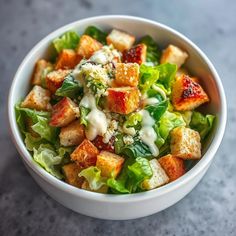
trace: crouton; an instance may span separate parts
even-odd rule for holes
[[[105,143],[103,141],[103,137],[98,135],[93,141],[92,141],[95,146],[100,150],[104,150],[106,151],[113,152],[115,151],[114,148],[115,137],[113,135],[110,139],[109,142]]]
[[[84,126],[80,124],[81,123],[77,120],[75,120],[68,125],[64,127],[61,128],[59,136],[60,140],[60,144],[63,146],[72,146],[79,145],[85,138],[85,133]]]
[[[139,79],[139,65],[135,63],[126,63],[128,64],[122,63],[118,63],[116,64],[115,77],[115,84],[118,86],[128,86],[135,87],[138,85]]]
[[[63,172],[65,176],[65,181],[69,184],[79,188],[81,188],[82,185],[85,179],[83,178],[85,177],[79,177],[78,175],[81,170],[81,168],[75,163],[71,163],[64,165],[62,168]]]
[[[97,157],[96,165],[101,171],[101,176],[109,178],[109,177],[113,177],[116,178],[116,177],[119,173],[121,171],[122,165],[124,161],[124,158],[120,156],[110,152],[105,151],[101,151],[99,155]]]
[[[55,70],[64,69],[73,69],[80,61],[82,59],[74,50],[70,49],[63,49],[60,53],[57,59],[55,66]]]
[[[192,110],[204,103],[209,101],[209,99],[207,95],[201,86],[197,83],[193,81],[190,77],[186,75],[181,75],[183,76],[178,77],[176,81],[174,83],[172,89],[172,103],[175,109],[176,110],[181,111]]]
[[[65,97],[52,107],[52,114],[51,118],[50,123],[51,126],[60,127],[66,126],[71,122],[75,120],[78,112],[79,110],[77,106],[70,98],[66,97]]]
[[[181,76],[182,75],[189,75],[189,73],[187,69],[183,67],[179,68],[176,72],[175,77],[177,78]]]
[[[26,108],[35,109],[39,111],[47,111],[51,110],[50,97],[50,92],[47,90],[37,85],[35,85],[31,91],[29,93],[21,104],[21,106]]]
[[[108,189],[108,186],[106,185],[102,185],[99,189],[95,190],[93,190],[91,189],[87,180],[84,180],[83,184],[82,184],[81,188],[86,190],[89,191],[101,193],[107,193]]]
[[[170,181],[173,181],[177,179],[182,176],[185,172],[184,161],[181,159],[174,156],[170,154],[164,156],[159,159],[158,160],[161,166],[165,171],[168,176]]]
[[[87,35],[82,35],[82,38],[81,36],[80,41],[77,49],[77,53],[82,57],[86,58],[86,59],[90,58],[93,54],[95,52],[101,49],[103,45],[99,42],[93,38]]]
[[[47,89],[48,89],[53,93],[55,93],[58,88],[60,88],[65,78],[71,71],[72,70],[62,70],[60,69],[56,71],[53,71],[47,74],[46,79],[46,85]]]
[[[136,63],[140,65],[146,61],[146,56],[147,46],[144,44],[139,44],[133,47],[128,50],[125,50],[123,53],[123,62],[126,63]]]
[[[200,136],[198,132],[189,128],[183,127],[176,127],[178,128],[174,128],[171,132],[171,144],[170,146],[172,155],[183,159],[200,159],[201,157],[201,147]]]
[[[140,96],[139,91],[137,88],[133,87],[123,87],[119,88],[110,88],[107,90],[108,94],[107,99],[107,103],[108,109],[112,112],[118,113],[121,114],[128,114],[136,110],[139,106],[139,100],[140,102],[139,94]]]
[[[116,30],[118,29],[113,29],[107,37],[106,40],[108,45],[112,44],[115,48],[122,52],[125,50],[130,49],[135,41],[135,37],[134,36],[122,31]]]
[[[163,52],[160,60],[161,64],[166,63],[176,64],[179,69],[185,62],[188,57],[188,54],[184,51],[177,47],[173,45],[169,45]]]
[[[41,59],[36,62],[33,74],[31,81],[31,82],[33,85],[37,85],[42,86],[42,80],[45,75],[45,73],[44,75],[46,69],[50,70],[49,71],[53,68],[51,63],[46,61],[47,60]]]
[[[141,185],[143,189],[150,190],[161,186],[168,183],[169,182],[169,178],[162,167],[161,166],[157,160],[158,159],[153,159],[149,161],[149,163],[153,173],[152,177],[149,179],[144,180]]]
[[[71,159],[76,162],[79,166],[86,168],[90,166],[95,166],[97,160],[97,156],[99,152],[98,150],[89,140],[85,139],[84,140],[76,149],[75,149],[71,155]]]

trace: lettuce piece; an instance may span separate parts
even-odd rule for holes
[[[78,80],[75,80],[73,76],[71,74],[67,75],[62,85],[58,90],[57,88],[55,95],[64,97],[77,98],[83,91],[83,89]]]
[[[142,38],[141,37],[140,43],[144,43],[147,47],[146,61],[154,63],[155,65],[159,64],[160,59],[161,55],[161,51],[159,47],[156,42],[155,42],[151,36],[147,35]]]
[[[80,123],[86,126],[86,127],[88,126],[88,122],[87,118],[86,118],[88,114],[91,110],[90,108],[87,108],[83,106],[80,106],[79,110],[80,108]]]
[[[140,67],[140,73],[139,88],[142,94],[145,94],[158,79],[159,77],[159,71],[157,66],[148,66],[144,64],[143,63]]]
[[[194,111],[192,115],[191,121],[190,123],[190,127],[195,130],[199,132],[200,135],[202,140],[204,140],[210,132],[211,131],[214,124],[215,116],[208,114],[204,116],[204,115],[199,112]]]
[[[171,86],[173,81],[174,80],[177,69],[177,66],[174,64],[166,63],[157,66],[159,72],[159,76],[158,83],[162,84],[169,94],[171,90]]]
[[[31,119],[33,125],[31,126],[32,130],[36,132],[41,138],[46,140],[52,143],[55,143],[58,135],[59,129],[51,126],[49,124],[50,114],[49,112],[41,111],[37,111],[32,109],[26,108],[22,108],[19,104],[15,106],[16,118],[17,123],[22,133],[25,134],[27,128],[25,124],[26,119]]]
[[[24,140],[27,150],[32,151],[33,151],[34,148],[38,149],[41,144],[44,143],[41,137],[35,137],[30,134],[31,133],[25,132],[25,140]]]
[[[124,193],[129,193],[131,192],[127,189],[126,188],[123,182],[119,180],[113,179],[115,178],[111,178],[107,180],[107,186],[111,188],[113,193],[121,193],[126,194]]]
[[[172,112],[166,111],[160,119],[158,123],[155,124],[154,128],[157,134],[157,138],[156,143],[159,149],[165,143],[169,135],[170,131],[176,127],[183,126],[187,125],[186,124],[181,114]]]
[[[76,32],[72,31],[68,31],[59,37],[53,40],[53,45],[58,53],[59,53],[64,49],[75,49],[79,43],[80,37]]]
[[[93,190],[97,190],[102,187],[102,186],[106,184],[106,178],[102,177],[101,174],[101,170],[100,170],[95,166],[91,166],[83,170],[79,173],[79,177],[83,177],[82,176],[88,181],[89,185],[89,187]]]
[[[41,144],[38,149],[34,148],[33,149],[33,157],[34,161],[40,165],[42,167],[48,172],[54,176],[59,179],[62,179],[63,177],[63,176],[60,171],[60,167],[59,165],[61,162],[63,158],[63,157],[57,154],[52,146],[48,144]]]
[[[102,31],[96,27],[94,26],[88,26],[85,31],[84,34],[88,35],[95,39],[103,44],[106,44],[106,41],[107,33]]]
[[[164,100],[166,101],[163,101],[159,103],[151,105],[146,106],[145,109],[146,110],[150,113],[150,116],[152,116],[156,122],[157,121],[158,121],[165,112],[167,110],[168,106],[168,100]]]

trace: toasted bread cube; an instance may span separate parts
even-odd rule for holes
[[[200,136],[198,132],[189,128],[183,127],[176,127],[178,128],[174,128],[171,132],[171,144],[170,146],[172,155],[183,159],[200,159],[201,157],[201,147]]]
[[[119,173],[121,171],[122,165],[124,161],[124,158],[120,156],[110,152],[106,151],[101,151],[97,158],[96,166],[101,170],[101,176],[109,178],[109,177],[113,177],[116,178],[116,177]]]
[[[52,64],[43,59],[41,59],[36,62],[33,74],[31,81],[31,82],[33,85],[37,85],[42,86],[42,79],[45,75],[44,74],[45,69],[49,68],[52,69]]]
[[[50,97],[50,92],[47,90],[37,85],[35,85],[31,91],[29,93],[21,104],[22,107],[28,108],[35,109],[39,111],[46,111],[51,110]]]
[[[86,58],[86,59],[90,58],[93,54],[95,52],[101,49],[103,45],[99,42],[93,38],[87,35],[82,35],[82,38],[81,36],[80,41],[77,49],[77,53],[82,57]]]
[[[189,73],[187,69],[183,67],[179,68],[176,72],[175,77],[177,78],[183,75],[189,75]]]
[[[163,52],[160,60],[161,64],[166,63],[176,64],[179,69],[185,62],[188,57],[188,54],[184,51],[177,47],[173,45],[169,45]]]
[[[64,165],[62,168],[63,172],[65,176],[65,181],[69,184],[79,188],[81,188],[82,185],[84,181],[84,177],[80,177],[78,176],[81,170],[81,168],[75,163],[71,163]]]
[[[204,103],[209,101],[209,99],[207,95],[201,86],[201,85],[193,81],[189,76],[185,75],[180,75],[174,83],[172,89],[172,103],[175,109],[176,110],[181,111],[192,110]]]
[[[68,125],[64,127],[61,128],[59,136],[60,140],[60,144],[63,146],[72,146],[79,145],[85,138],[85,130],[83,124],[82,126],[78,120],[75,120]]]
[[[91,189],[87,180],[84,180],[84,181],[81,187],[83,189],[89,191],[101,193],[107,193],[108,189],[108,186],[106,185],[102,185],[99,189],[95,190],[93,190]]]
[[[47,89],[48,89],[53,93],[55,93],[58,88],[60,88],[65,78],[71,71],[72,70],[62,70],[60,69],[56,71],[53,71],[47,74],[46,79],[46,85]]]
[[[52,114],[51,118],[50,123],[51,126],[60,127],[66,126],[71,122],[75,120],[78,112],[78,108],[74,102],[69,98],[67,97],[65,97],[52,107]]]
[[[95,166],[97,160],[97,156],[99,153],[98,149],[88,140],[87,139],[83,139],[85,140],[75,149],[71,155],[71,159],[76,162],[79,166],[86,168],[90,166]]]
[[[139,44],[133,47],[128,50],[125,50],[123,53],[123,62],[126,63],[136,63],[140,65],[146,61],[146,56],[147,46],[144,44]]]
[[[74,50],[70,49],[63,49],[60,53],[58,57],[57,61],[55,65],[55,70],[64,69],[73,69],[80,61],[82,59]]]
[[[158,160],[161,166],[165,171],[168,176],[170,181],[173,181],[177,179],[182,176],[185,172],[184,161],[181,159],[170,154],[169,154],[165,156],[164,156],[159,159]]]
[[[122,31],[116,30],[118,29],[113,29],[107,37],[106,40],[108,45],[112,44],[115,48],[122,52],[125,50],[126,50],[131,48],[135,41],[135,37],[134,36]]]
[[[115,79],[115,84],[118,86],[128,86],[135,87],[138,85],[139,79],[139,65],[136,63],[118,63],[116,64]]]
[[[169,182],[169,178],[165,172],[164,170],[159,163],[157,159],[153,159],[149,161],[149,163],[153,173],[152,177],[149,179],[144,180],[142,183],[142,188],[148,190],[150,190],[161,186],[168,183]]]
[[[136,110],[139,106],[140,99],[139,96],[139,91],[137,88],[133,87],[121,87],[119,88],[110,88],[106,91],[108,91],[107,102],[108,109],[112,112],[118,113],[121,114],[128,114]]]

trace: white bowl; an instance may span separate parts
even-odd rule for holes
[[[65,206],[79,213],[97,218],[119,220],[132,219],[142,217],[156,213],[176,203],[192,190],[201,179],[209,167],[220,144],[224,133],[226,122],[226,99],[221,81],[213,65],[202,51],[186,37],[172,29],[162,24],[142,18],[128,16],[112,15],[110,16],[99,16],[77,21],[67,25],[57,30],[50,34],[42,40],[30,51],[21,64],[12,83],[9,95],[8,106],[8,111],[10,128],[13,140],[20,154],[25,165],[32,176],[45,192],[53,198]],[[201,82],[209,95],[212,101],[204,108],[209,112],[217,115],[217,120],[213,133],[207,142],[203,151],[204,155],[200,161],[190,170],[183,176],[177,180],[162,187],[146,192],[127,195],[116,195],[95,193],[79,189],[69,185],[64,182],[57,179],[35,164],[30,154],[25,147],[19,130],[16,123],[14,105],[27,94],[30,85],[29,81],[36,61],[50,55],[51,45],[52,40],[68,30],[75,30],[81,34],[88,25],[95,25],[105,30],[116,28],[122,29],[139,37],[148,34],[152,36],[160,45],[164,47],[170,43],[179,46],[187,51],[190,56],[187,62],[187,67],[191,68],[191,72],[201,78]]]

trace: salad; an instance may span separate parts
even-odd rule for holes
[[[135,193],[154,189],[174,181],[186,173],[193,164],[202,157],[201,149],[213,126],[215,116],[210,114],[204,114],[196,110],[199,106],[210,101],[198,78],[190,74],[184,65],[188,57],[188,53],[177,46],[169,45],[162,51],[152,37],[148,35],[138,39],[129,33],[120,30],[114,29],[107,33],[94,26],[89,26],[82,35],[70,30],[52,41],[54,50],[49,59],[41,59],[36,62],[30,85],[31,89],[26,97],[15,105],[16,120],[23,137],[26,148],[31,154],[34,161],[52,175],[78,188],[101,193],[124,194]]]

